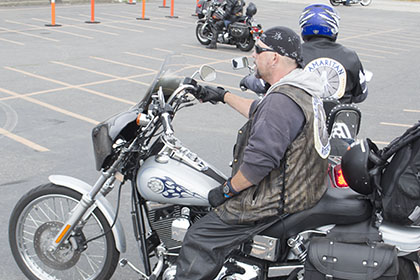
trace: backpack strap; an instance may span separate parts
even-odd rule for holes
[[[412,142],[420,138],[420,121],[418,121],[415,125],[406,130],[404,134],[399,137],[395,139],[387,146],[380,151],[380,155],[383,160],[387,160],[388,159],[399,150],[403,147]]]

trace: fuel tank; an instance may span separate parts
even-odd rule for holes
[[[139,192],[146,200],[163,203],[200,206],[209,206],[208,198],[208,192],[212,189],[220,185],[215,179],[191,167],[186,164],[168,157],[165,161],[161,160],[157,161],[154,155],[145,161],[138,172],[136,180]],[[216,168],[210,167],[214,170]],[[218,170],[217,173],[221,174]]]

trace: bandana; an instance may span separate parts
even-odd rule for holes
[[[268,29],[261,35],[260,40],[269,47],[274,50],[281,55],[294,59],[295,59],[299,67],[303,69],[303,63],[300,37],[292,30],[290,28],[279,26]]]

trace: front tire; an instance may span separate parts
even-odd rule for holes
[[[237,47],[242,51],[249,51],[254,47],[255,43],[255,41],[252,35],[250,34],[248,37],[237,43]]]
[[[361,0],[360,4],[363,6],[367,6],[371,4],[372,0]]]
[[[196,36],[199,42],[203,45],[209,45],[211,42],[211,37],[212,39],[213,34],[209,26],[209,24],[206,24],[202,22],[199,22],[196,27]]]
[[[331,5],[334,6],[339,6],[340,5],[340,1],[336,0],[330,0]]]
[[[70,189],[49,183],[38,187],[25,194],[18,202],[12,212],[9,224],[9,241],[12,253],[19,267],[28,279],[34,280],[45,279],[83,279],[96,280],[110,279],[116,268],[119,256],[110,226],[102,212],[97,207],[90,215],[86,224],[73,235],[71,242],[65,243],[53,254],[46,250],[68,217],[68,215],[81,198],[81,194]],[[75,249],[74,246],[83,244],[87,240],[98,235],[107,231],[106,235],[87,243],[87,249]]]

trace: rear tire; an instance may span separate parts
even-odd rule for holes
[[[252,35],[250,34],[247,38],[242,40],[242,41],[237,43],[237,47],[242,51],[249,51],[254,47],[255,43],[255,41]]]
[[[340,5],[340,1],[336,0],[330,0],[330,2],[332,6],[336,6]]]
[[[372,0],[361,0],[360,4],[363,6],[367,6],[371,4]]]
[[[68,188],[59,186],[49,183],[38,187],[25,194],[18,202],[12,212],[9,224],[9,242],[13,256],[19,267],[28,279],[34,280],[43,279],[83,279],[96,280],[110,279],[114,272],[118,263],[119,253],[116,248],[114,236],[106,219],[102,212],[97,208],[92,212],[84,226],[77,231],[77,235],[72,238],[71,242],[65,243],[54,253],[50,253],[47,248],[65,222],[68,215],[81,198],[81,194]],[[79,248],[85,241],[104,232],[109,233],[87,244],[87,248],[78,250],[73,247],[77,244]]]
[[[196,36],[199,42],[203,45],[208,45],[211,43],[211,39],[213,35],[209,26],[209,24],[206,24],[202,22],[199,22],[196,27]]]
[[[419,276],[415,266],[413,262],[407,259],[399,257],[398,259],[399,265],[399,273],[397,279],[398,280],[418,280],[419,278]]]

